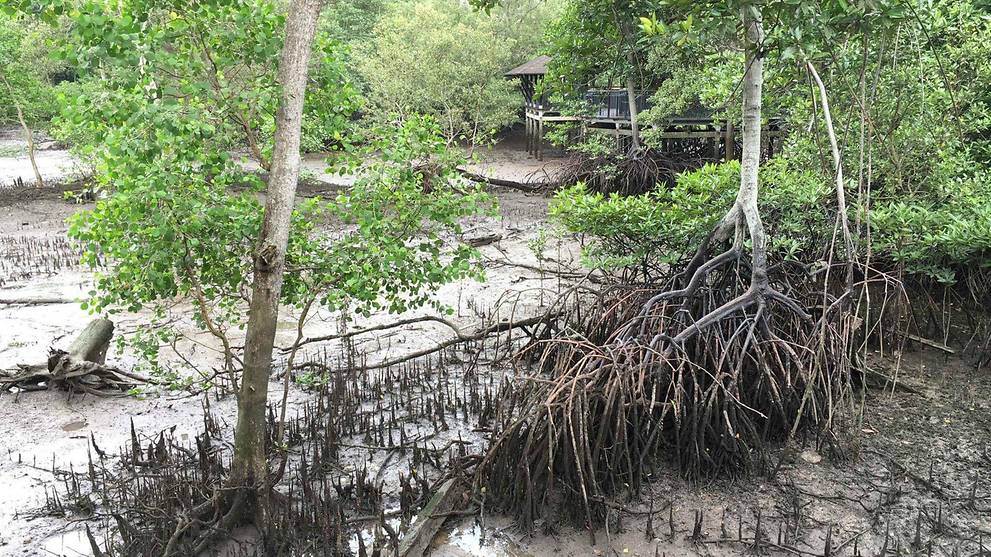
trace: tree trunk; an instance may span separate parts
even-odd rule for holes
[[[763,32],[760,13],[753,14],[750,10],[744,10],[743,18],[746,31],[746,71],[742,85],[743,105],[742,155],[741,166],[741,181],[737,199],[737,204],[746,223],[752,242],[752,287],[761,292],[769,287],[767,272],[766,236],[758,207],[758,175],[761,151],[761,124],[763,69],[763,55],[761,51],[763,40]]]
[[[27,144],[27,149],[28,155],[35,177],[37,187],[44,187],[44,182],[36,162],[35,155],[35,144],[32,131],[26,122],[20,104],[15,103],[18,119],[25,133]]]
[[[633,32],[630,28],[628,22],[619,15],[619,11],[614,9],[614,18],[623,42],[628,49],[627,58],[630,74],[626,80],[626,88],[629,108],[632,144],[631,148],[634,153],[638,153],[641,148],[641,143],[639,125],[639,114],[636,99],[637,84],[633,73],[637,68],[637,59],[634,51],[635,43]]]
[[[291,4],[286,24],[286,39],[280,56],[278,80],[282,90],[276,121],[276,128],[263,224],[254,258],[254,274],[248,320],[243,376],[238,402],[238,418],[232,467],[232,479],[235,485],[259,487],[263,496],[267,488],[266,429],[266,410],[268,386],[291,217],[300,168],[301,121],[310,54],[318,18],[323,2],[319,0],[300,0]]]
[[[838,213],[837,217],[839,221],[847,260],[846,269],[846,287],[849,292],[853,286],[853,260],[855,255],[854,244],[850,228],[845,195],[845,187],[842,161],[834,128],[830,107],[827,96],[826,87],[812,62],[808,61],[807,66],[820,92],[820,100],[834,164],[835,183]]]
[[[25,133],[27,144],[28,155],[35,177],[37,187],[44,187],[44,182],[36,162],[35,155],[35,145],[32,130],[25,120],[22,108],[18,102],[14,101],[15,108],[18,118],[20,124]],[[7,88],[12,99],[16,98],[14,89],[8,81],[0,76],[4,84]]]
[[[627,79],[627,93],[629,106],[632,144],[632,151],[639,152],[641,148],[640,133],[638,119],[638,109],[636,99],[637,98],[635,84],[635,80],[632,76]],[[635,61],[632,53],[629,57],[632,64]]]

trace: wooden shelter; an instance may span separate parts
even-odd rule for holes
[[[524,103],[527,109],[531,108],[539,110],[549,106],[545,95],[538,95],[537,91],[540,83],[547,71],[547,66],[551,59],[548,55],[542,55],[510,70],[503,75],[507,78],[518,78],[520,82],[520,88],[524,98]]]
[[[582,133],[608,133],[616,137],[617,142],[628,141],[632,134],[629,97],[625,88],[587,89],[583,95],[590,110],[581,116],[562,115],[539,88],[551,60],[550,56],[540,56],[504,73],[506,79],[518,79],[524,102],[524,118],[528,152],[539,160],[543,160],[545,123],[579,122]],[[713,160],[729,160],[737,157],[736,131],[732,122],[714,118],[711,111],[698,107],[666,120],[661,134],[654,134],[666,148],[677,142],[689,141],[706,144],[707,157]],[[771,156],[784,133],[779,123],[773,121],[765,127],[763,138],[765,156]],[[653,93],[645,91],[636,96],[638,113],[650,108]]]

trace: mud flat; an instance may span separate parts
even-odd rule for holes
[[[725,478],[702,484],[685,482],[668,464],[659,463],[645,492],[638,498],[619,497],[609,505],[608,526],[591,533],[562,512],[540,523],[533,532],[520,532],[509,518],[486,508],[484,494],[463,503],[472,516],[451,516],[428,551],[437,556],[653,555],[880,555],[980,555],[991,547],[991,376],[968,359],[924,347],[910,347],[901,354],[874,354],[877,366],[894,372],[909,390],[873,390],[857,439],[842,452],[817,451],[817,439],[800,439],[798,445],[780,449],[775,472],[748,478]],[[289,416],[294,417],[288,475],[295,478],[319,468],[328,484],[346,487],[346,515],[355,519],[347,546],[355,553],[383,536],[380,520],[399,530],[456,462],[466,462],[484,450],[493,406],[501,385],[514,379],[511,336],[455,345],[424,358],[378,368],[373,364],[431,348],[452,338],[450,328],[435,322],[418,322],[383,332],[310,346],[298,359],[313,366],[299,370],[289,392]],[[162,439],[190,447],[208,428],[221,451],[231,439],[235,408],[233,397],[151,388],[137,396],[100,398],[56,391],[0,394],[0,555],[91,555],[85,525],[97,532],[111,519],[87,477],[90,465],[113,467],[135,438],[141,446]],[[73,264],[74,248],[65,242],[65,217],[88,206],[68,204],[55,188],[4,196],[0,223],[0,298],[64,298],[64,303],[0,305],[0,369],[36,359],[51,347],[64,347],[92,317],[75,303],[92,287],[92,273]],[[462,329],[544,310],[562,286],[561,279],[543,273],[531,247],[546,219],[546,198],[498,189],[502,217],[469,222],[469,235],[484,239],[485,283],[466,281],[443,287],[436,296],[455,311],[450,318]],[[175,346],[195,367],[208,370],[219,365],[218,347],[191,322],[188,306],[178,303],[171,314],[184,337]],[[471,170],[525,182],[542,169],[523,153],[497,148]],[[578,269],[578,244],[564,239],[549,241],[544,255],[556,264]],[[342,332],[341,314],[317,311],[307,322],[308,336]],[[423,310],[399,316],[375,315],[346,324],[353,330],[425,315]],[[125,336],[150,323],[149,314],[116,315],[118,333]],[[139,365],[135,353],[112,346],[107,360],[126,369]],[[283,317],[276,344],[286,347],[296,338],[293,315]],[[227,554],[251,548],[252,531],[237,532],[244,544],[231,543]],[[168,359],[177,371],[191,373],[183,359]],[[281,383],[272,385],[271,403],[281,399]],[[317,195],[325,185],[314,184],[302,195]]]
[[[26,184],[34,183],[35,177],[27,151],[27,145],[20,128],[0,128],[0,191],[11,186],[19,180]],[[44,181],[60,182],[85,173],[85,167],[65,149],[53,141],[37,133],[35,159]]]
[[[166,430],[179,441],[191,441],[201,429],[204,417],[203,396],[151,388],[138,396],[107,399],[55,391],[1,394],[0,403],[4,434],[0,438],[0,533],[0,555],[90,554],[89,541],[81,532],[83,516],[50,511],[50,495],[63,486],[67,471],[85,469],[96,446],[112,451],[130,441],[131,423],[141,439],[153,439]],[[77,305],[92,287],[93,273],[78,266],[78,249],[65,239],[67,217],[90,206],[67,203],[56,186],[40,190],[27,185],[22,188],[7,187],[0,226],[0,297],[8,302],[0,307],[0,369],[38,360],[51,347],[63,347],[93,317]],[[468,222],[468,237],[485,238],[486,282],[465,281],[443,287],[436,298],[454,311],[450,319],[467,330],[506,311],[525,313],[538,311],[544,297],[537,292],[541,285],[552,286],[553,280],[525,267],[540,266],[529,247],[546,214],[546,198],[511,191],[498,193],[503,216]],[[431,348],[450,339],[451,331],[441,324],[426,322],[392,330],[380,335],[358,337],[347,343],[348,356],[372,363]],[[208,370],[219,363],[218,346],[191,323],[189,306],[179,302],[170,313],[184,337],[176,346],[191,363]],[[389,464],[377,472],[380,481],[396,484],[399,464],[395,456],[365,448],[364,438],[357,438],[340,455],[340,473]],[[444,432],[426,431],[423,423],[408,424],[410,438],[429,437],[423,446],[439,450],[453,440],[479,451],[483,440],[466,419],[447,419]],[[290,415],[313,399],[317,374],[303,374],[290,388]],[[341,314],[317,311],[307,320],[308,336],[341,332]],[[233,397],[210,400],[210,410],[229,436],[235,412]],[[329,342],[300,353],[299,361],[327,361],[344,350],[344,343]],[[114,316],[119,335],[127,336],[152,321],[150,314],[124,314]],[[426,309],[399,316],[377,315],[353,321],[347,326],[358,329],[431,313]],[[137,355],[112,344],[107,361],[126,369],[139,366]],[[287,347],[296,338],[294,315],[283,317],[276,344]],[[556,246],[553,256],[570,264],[578,258],[576,245]],[[465,371],[453,369],[444,381],[457,390]],[[186,364],[174,355],[166,361],[181,369]],[[282,390],[273,385],[272,400],[279,401]],[[319,194],[319,182],[301,195]],[[12,303],[41,299],[61,303]],[[373,413],[375,405],[367,403],[362,412]],[[319,163],[309,162],[319,176]],[[52,160],[68,159],[65,152]],[[97,523],[100,513],[88,518]],[[16,163],[0,161],[14,169]],[[503,367],[491,376],[503,375]]]

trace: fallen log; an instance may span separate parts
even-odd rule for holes
[[[0,305],[24,305],[28,306],[41,305],[47,305],[68,304],[75,303],[75,300],[62,297],[25,297],[23,298],[0,298]]]
[[[914,334],[907,334],[906,337],[908,339],[952,355],[956,351],[946,345]]]
[[[853,366],[850,368],[855,372],[859,372],[862,379],[868,387],[909,393],[918,395],[923,394],[919,390],[904,383],[904,382],[875,369]]]
[[[422,557],[433,539],[445,521],[445,514],[450,512],[459,501],[463,492],[459,487],[459,482],[455,479],[449,479],[443,483],[416,517],[411,528],[401,539],[398,551],[399,557]]]
[[[67,350],[50,349],[48,360],[44,363],[27,365],[22,364],[14,371],[0,371],[0,390],[9,390],[15,388],[26,391],[49,389],[53,386],[64,387],[102,396],[107,394],[104,390],[108,389],[124,392],[149,380],[105,364],[106,354],[115,329],[113,323],[106,319],[96,319],[89,323],[70,345]]]
[[[469,245],[476,248],[481,247],[495,243],[503,239],[503,235],[495,233],[471,237],[465,239],[465,242]]]
[[[553,190],[556,184],[548,181],[528,182],[524,182],[509,180],[486,176],[481,174],[475,173],[463,168],[457,168],[458,172],[464,177],[472,181],[497,186],[506,187],[530,193],[535,193]]]

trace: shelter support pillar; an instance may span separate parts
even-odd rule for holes
[[[543,161],[543,145],[544,123],[542,115],[540,115],[537,123],[536,146],[536,156],[538,161]]]
[[[709,128],[714,132],[711,141],[711,158],[713,162],[718,162],[720,159],[720,150],[719,127],[718,125],[713,125]]]
[[[733,123],[727,119],[725,129],[725,160],[730,161],[735,159],[735,132]]]
[[[532,153],[532,120],[530,116],[529,109],[526,113],[524,121],[525,121],[525,133],[526,149],[529,157]]]

